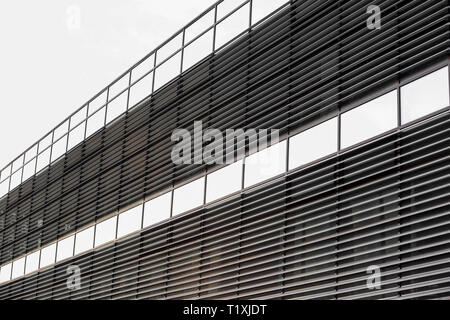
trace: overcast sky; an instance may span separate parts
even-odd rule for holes
[[[2,1],[0,13],[0,94],[1,121],[0,130],[0,169],[40,138],[133,64],[217,0],[94,0],[18,0],[16,1]]]

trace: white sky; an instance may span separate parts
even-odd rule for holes
[[[68,0],[26,0],[8,1],[2,0],[0,8],[0,169],[30,146],[138,60],[215,2],[216,0]],[[71,18],[76,16],[78,10],[80,14],[79,25]]]

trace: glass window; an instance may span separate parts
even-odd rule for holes
[[[108,219],[104,221],[99,223],[96,225],[95,238],[95,247],[106,243],[115,239],[116,235],[116,226],[117,216]]]
[[[406,123],[436,111],[442,108],[449,106],[449,78],[448,67],[446,67],[423,77],[402,87],[401,88],[402,123]]]
[[[345,148],[397,127],[397,91],[393,91],[389,93],[368,102],[341,115],[341,144],[342,148]]]
[[[289,168],[292,169],[311,162],[333,153],[337,152],[338,146],[337,130],[338,124],[337,118],[333,118],[294,136],[289,139]]]
[[[12,264],[10,263],[1,267],[0,272],[0,283],[3,282],[9,281],[11,278]]]
[[[124,212],[119,215],[118,228],[118,232],[117,237],[121,237],[141,229],[142,213],[142,205],[138,206]]]
[[[232,193],[240,190],[242,186],[242,171],[243,165],[242,160],[237,162],[220,169],[212,173],[207,175],[207,186],[206,201],[209,202],[223,197]]]
[[[27,255],[26,260],[25,272],[26,274],[30,273],[39,269],[39,264],[40,250],[39,250]]]
[[[286,141],[283,141],[251,155],[245,159],[245,176],[244,185],[247,187],[261,182],[270,178],[278,175],[286,171]]]
[[[58,240],[57,253],[57,262],[64,260],[73,256],[74,240],[74,235],[71,236],[66,238],[59,241]]]
[[[81,231],[76,234],[75,247],[75,255],[76,255],[82,252],[89,250],[93,248],[94,236],[94,226],[93,226]]]
[[[170,218],[171,200],[172,196],[172,192],[169,192],[152,199],[145,203],[144,216],[144,222],[143,224],[144,228],[150,225],[157,223],[166,219]]]
[[[12,279],[14,279],[24,275],[25,265],[25,257],[23,257],[13,262],[12,273]]]
[[[176,215],[194,208],[199,206],[203,204],[204,192],[204,177],[203,177],[184,185],[174,190],[173,211],[173,215]]]
[[[46,247],[42,248],[41,253],[40,264],[40,268],[42,268],[50,265],[55,263],[56,247],[56,243],[53,244]]]

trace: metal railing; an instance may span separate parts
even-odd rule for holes
[[[131,67],[93,97],[30,147],[8,164],[0,172],[0,199],[28,179],[61,158],[71,149],[136,106],[184,72],[215,52],[219,51],[245,34],[265,20],[285,7],[293,1],[279,0],[268,1],[262,0],[219,0]]]

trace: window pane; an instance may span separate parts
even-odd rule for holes
[[[449,90],[448,67],[444,68],[432,73],[402,87],[401,88],[402,123],[406,123],[436,111],[442,108],[449,106]]]
[[[278,175],[286,171],[286,141],[284,141],[251,155],[245,159],[245,187],[253,185]]]
[[[337,138],[337,130],[338,122],[337,118],[333,118],[290,138],[289,143],[290,143],[289,150],[289,168],[292,169],[302,165],[306,164],[330,154],[337,152],[338,147],[337,146],[338,139]]]
[[[343,114],[341,120],[341,139],[342,148],[345,148],[361,141],[363,141],[394,128],[397,126],[397,91],[393,91],[366,103]]]
[[[12,265],[10,262],[9,264],[2,266],[0,270],[0,283],[3,282],[9,281],[11,279],[11,275]]]
[[[13,268],[12,275],[12,279],[14,279],[24,275],[25,261],[25,257],[23,257],[13,262]]]
[[[95,239],[95,245],[96,247],[103,244],[108,242],[114,240],[116,236],[116,224],[117,216],[115,216],[102,222],[97,224],[96,226]]]
[[[240,190],[242,185],[242,170],[243,166],[242,160],[237,162],[220,169],[212,173],[207,176],[207,188],[206,201],[209,202],[220,198]]]
[[[176,215],[194,208],[199,206],[203,204],[204,190],[204,177],[196,180],[174,190],[173,215]]]
[[[25,274],[30,273],[39,269],[39,262],[40,250],[27,255],[26,260],[26,265]]]
[[[94,226],[92,226],[76,234],[75,249],[75,255],[76,255],[82,252],[89,250],[93,248],[94,234]]]
[[[118,232],[117,237],[121,237],[141,229],[142,207],[141,205],[119,214],[118,228]]]
[[[56,247],[56,243],[53,244],[42,249],[41,252],[40,268],[42,268],[55,263]]]
[[[74,236],[69,237],[62,240],[58,241],[57,254],[57,262],[68,258],[73,256]]]
[[[145,203],[144,220],[143,224],[144,228],[148,226],[164,220],[170,218],[171,200],[172,193],[169,192],[150,200]]]

